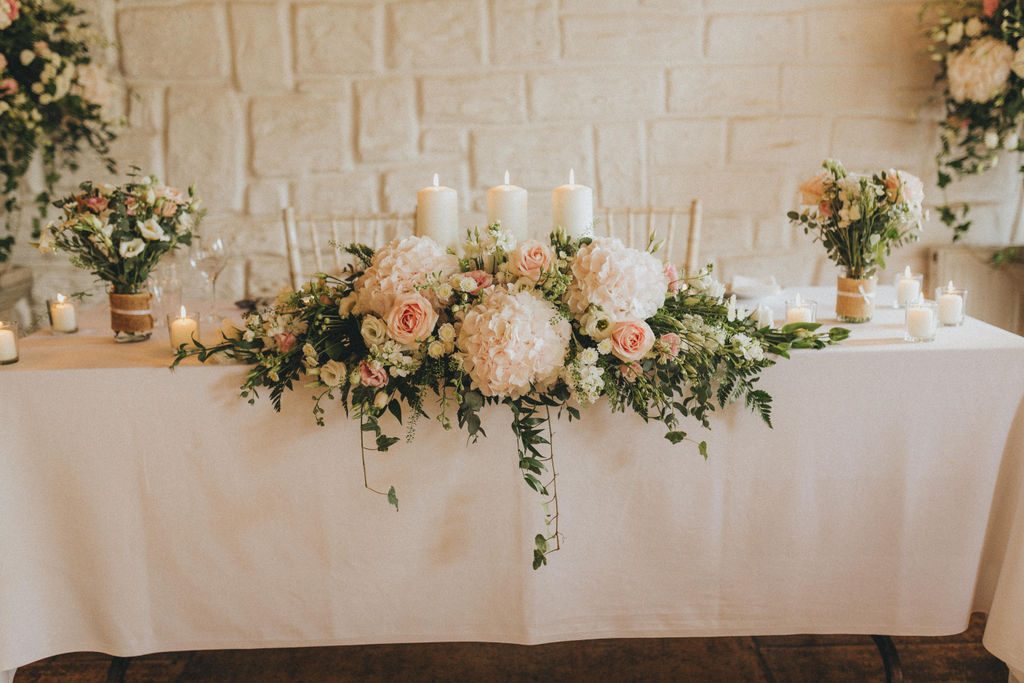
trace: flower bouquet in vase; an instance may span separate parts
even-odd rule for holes
[[[151,336],[153,325],[147,279],[161,258],[181,245],[190,243],[193,229],[201,212],[192,187],[186,194],[176,189],[160,185],[156,179],[147,176],[120,186],[87,182],[80,185],[79,191],[54,203],[63,212],[62,218],[48,225],[41,235],[39,249],[44,252],[59,250],[69,252],[72,265],[88,270],[108,285],[112,328],[117,342],[143,341]]]
[[[923,219],[923,185],[919,178],[903,171],[887,170],[868,175],[848,173],[839,161],[827,160],[823,164],[824,170],[800,186],[802,210],[787,214],[790,220],[823,244],[830,259],[842,268],[843,275],[838,276],[836,310],[838,319],[843,322],[857,323],[871,321],[875,305],[876,275],[893,249],[918,239]]]

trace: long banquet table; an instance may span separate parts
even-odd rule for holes
[[[41,332],[22,340],[22,360],[0,371],[0,671],[66,651],[94,650],[124,656],[167,650],[469,640],[532,643],[588,638],[808,633],[952,634],[963,630],[972,611],[990,612],[984,644],[1016,670],[1024,665],[1024,339],[974,320],[941,331],[934,344],[904,343],[901,312],[881,307],[873,323],[856,327],[849,342],[822,352],[800,352],[766,372],[762,385],[775,396],[774,430],[738,406],[714,418],[707,462],[692,447],[669,445],[660,427],[597,405],[578,423],[555,425],[563,546],[539,572],[530,568],[532,536],[543,527],[539,498],[521,482],[505,410],[485,414],[486,439],[476,444],[421,419],[414,443],[369,459],[371,484],[397,487],[400,511],[363,489],[356,425],[335,406],[322,429],[315,426],[305,390],[286,396],[281,415],[264,400],[251,407],[237,395],[244,367],[188,364],[171,373],[166,339],[116,346],[101,323],[64,338]],[[823,289],[804,289],[826,309],[833,295]]]

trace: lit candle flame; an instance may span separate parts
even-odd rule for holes
[[[951,279],[948,283],[947,288],[947,292],[951,293],[955,291],[955,287],[953,282]]]
[[[913,277],[913,275],[911,269],[909,265],[908,264],[905,268],[904,273],[904,277],[909,279]]]
[[[180,308],[180,318],[183,319],[187,317],[186,308],[183,304]]]
[[[56,302],[60,304],[60,303],[64,303],[65,299],[65,297],[62,293],[58,293],[56,296]]]
[[[434,172],[433,177],[433,186],[435,187],[439,187],[439,174]]]
[[[510,174],[508,170],[506,170],[504,176],[504,183],[507,187],[510,183]]]
[[[570,168],[569,180],[569,184],[571,185],[575,185],[574,168]]]

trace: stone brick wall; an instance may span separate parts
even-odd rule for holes
[[[92,0],[117,45],[115,57],[128,93],[128,128],[115,149],[121,161],[155,171],[173,184],[197,183],[215,221],[238,227],[240,251],[252,256],[268,281],[280,280],[285,266],[277,210],[287,202],[304,211],[407,211],[434,171],[461,193],[465,226],[480,220],[484,193],[509,168],[516,183],[531,189],[531,211],[538,229],[547,229],[551,191],[574,166],[578,179],[594,187],[599,206],[687,205],[697,195],[705,200],[705,248],[724,273],[776,274],[785,285],[831,280],[833,271],[806,237],[794,233],[783,214],[795,204],[796,185],[830,155],[858,168],[901,167],[923,176],[932,204],[941,202],[934,181],[935,104],[930,102],[932,70],[922,48],[916,18],[919,2],[895,0]],[[1010,163],[982,179],[955,186],[948,198],[975,201],[977,243],[1007,242],[1019,185]],[[66,279],[67,270],[51,261],[37,264],[43,290]],[[925,242],[947,242],[949,233],[932,220]],[[921,268],[917,249],[895,259]]]

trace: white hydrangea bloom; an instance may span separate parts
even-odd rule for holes
[[[645,320],[653,316],[663,305],[668,289],[668,280],[661,262],[648,252],[627,247],[615,238],[598,237],[580,249],[573,260],[571,268],[574,279],[566,294],[566,301],[576,317],[582,317],[591,306],[597,306],[614,322],[630,320]]]
[[[416,291],[416,287],[425,284],[432,275],[439,274],[444,280],[459,270],[457,258],[447,252],[434,241],[425,237],[412,236],[391,242],[376,252],[370,266],[357,280],[355,285],[357,297],[354,311],[359,314],[372,313],[385,318],[398,295]],[[433,292],[425,289],[422,293],[436,308],[438,303]]]

